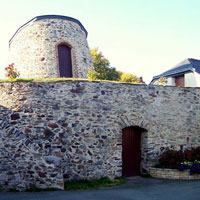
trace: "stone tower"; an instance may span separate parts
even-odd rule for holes
[[[88,68],[93,66],[91,57],[87,41],[87,32],[83,25],[76,19],[69,17],[57,15],[42,15],[34,18],[26,23],[20,27],[9,41],[10,53],[10,62],[14,63],[16,68],[20,73],[20,77],[27,78],[61,77],[66,77],[87,78]]]

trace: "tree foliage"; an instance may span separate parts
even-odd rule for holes
[[[99,79],[100,80],[109,80],[118,81],[120,78],[120,76],[114,67],[110,67],[110,62],[105,58],[101,52],[98,52],[98,48],[95,48],[90,50],[93,62],[94,70],[89,69],[88,78],[89,78],[93,80]]]
[[[105,58],[101,52],[98,52],[98,48],[95,48],[90,50],[91,55],[93,63],[94,69],[89,69],[88,78],[92,80],[108,80],[124,82],[135,83],[139,83],[139,79],[136,75],[132,74],[128,74],[120,71],[117,71],[114,67],[110,67],[110,63],[108,59]]]
[[[120,73],[120,82],[136,83],[139,83],[139,79],[136,75],[128,73],[119,72],[117,73]]]

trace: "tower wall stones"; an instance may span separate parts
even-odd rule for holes
[[[77,20],[73,18],[63,16],[55,15],[46,15],[44,16],[39,16],[34,18],[22,26],[17,31],[11,39],[9,43],[10,47],[10,62],[15,64],[16,68],[20,73],[20,77],[27,78],[59,77],[60,77],[59,69],[58,56],[58,45],[63,44],[69,46],[71,49],[72,71],[73,77],[82,78],[87,78],[88,68],[93,66],[91,57],[87,41],[87,32],[81,23]]]
[[[99,178],[103,176],[113,177],[122,176],[122,129],[131,126],[138,126],[148,131],[142,133],[141,148],[141,172],[148,172],[150,167],[156,164],[160,154],[167,148],[180,149],[181,145],[188,147],[195,147],[200,145],[200,139],[199,135],[200,131],[200,88],[189,88],[154,86],[138,85],[115,83],[99,82],[77,81],[67,81],[65,82],[10,82],[0,83],[0,186],[7,188],[15,187],[21,190],[33,184],[39,187],[55,187],[63,190],[63,180],[74,179],[88,179]]]

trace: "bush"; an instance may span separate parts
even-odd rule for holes
[[[19,77],[20,74],[19,73],[15,67],[14,68],[14,63],[10,64],[9,65],[9,66],[5,68],[6,72],[5,76],[11,79],[15,79],[15,78]]]
[[[159,160],[159,164],[155,166],[161,168],[177,169],[181,171],[187,170],[188,169],[190,170],[190,174],[196,174],[196,173],[200,174],[200,147],[196,147],[198,148],[187,149],[184,151],[179,150],[179,151],[170,150],[166,150],[161,156]]]
[[[136,75],[132,74],[130,74],[122,73],[121,77],[120,78],[121,83],[122,82],[135,83],[139,83],[139,79]]]
[[[182,151],[181,151],[168,150],[164,152],[159,160],[159,164],[161,167],[175,169],[184,161],[184,155]]]

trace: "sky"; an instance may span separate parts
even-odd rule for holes
[[[199,23],[200,15],[200,0],[103,0],[99,1],[93,0],[0,0],[0,61],[0,77],[4,76],[4,69],[9,63],[8,59],[9,53],[8,42],[18,28],[25,23],[36,16],[49,14],[64,15],[78,19],[84,26],[88,32],[88,43],[90,48],[98,47],[99,51],[110,61],[112,67],[124,72],[136,74],[138,77],[142,76],[145,82],[149,83],[153,76],[157,75],[167,70],[187,58],[193,58],[200,59],[200,27]]]

